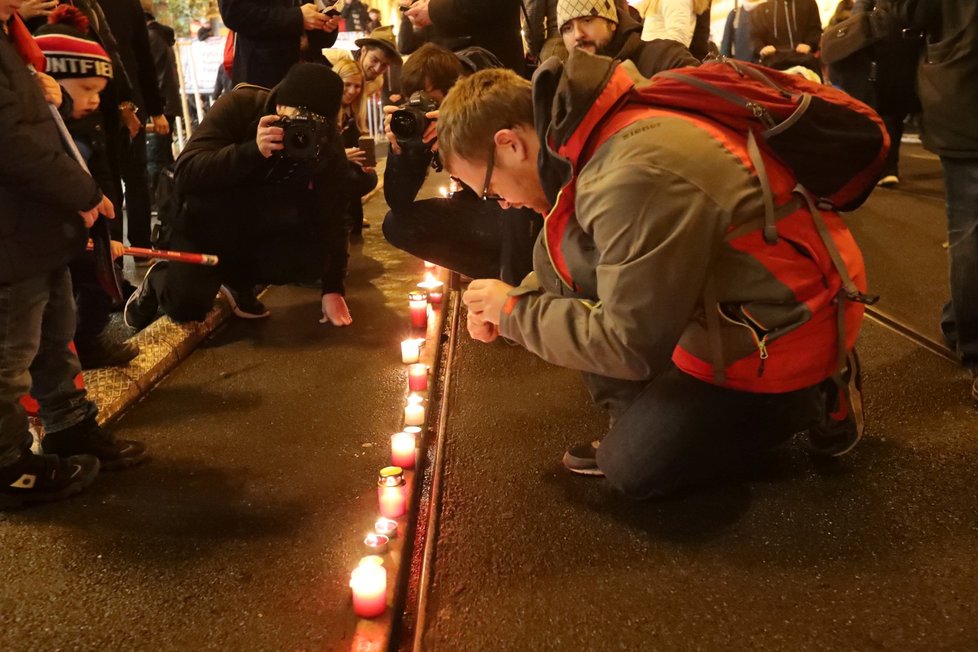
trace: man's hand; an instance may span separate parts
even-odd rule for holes
[[[490,343],[499,337],[499,330],[497,325],[485,321],[475,313],[469,311],[467,317],[467,329],[469,334],[472,339],[485,343]]]
[[[120,104],[120,118],[123,125],[128,131],[130,139],[135,139],[142,126],[135,109],[131,102]]]
[[[333,32],[337,30],[339,26],[340,17],[336,16],[332,17],[328,17],[322,29],[326,32]]]
[[[398,143],[396,137],[391,130],[390,126],[393,113],[397,111],[400,107],[396,105],[387,105],[383,107],[384,117],[384,125],[385,135],[389,143],[390,143],[392,152],[396,155],[400,155],[402,152],[401,148]],[[395,96],[391,96],[391,100],[394,101]]]
[[[280,127],[271,126],[280,119],[278,115],[267,115],[260,119],[256,137],[256,143],[260,152],[264,158],[270,158],[274,152],[283,149],[282,139],[285,131]]]
[[[303,18],[304,29],[310,31],[323,30],[328,20],[328,18],[317,8],[315,4],[303,4],[300,8]]]
[[[437,135],[437,120],[439,116],[439,111],[435,110],[425,114],[425,117],[430,121],[422,137],[422,141],[427,144],[432,146],[432,151],[437,151],[437,143],[435,142]]]
[[[62,90],[59,84],[53,77],[41,72],[36,72],[34,76],[43,94],[45,101],[57,108],[61,106],[62,100]]]
[[[766,45],[760,50],[759,54],[762,58],[770,55],[776,52],[775,46],[771,45]]]
[[[25,21],[40,16],[49,16],[58,5],[58,0],[24,0],[17,12]]]
[[[501,281],[492,279],[479,279],[472,282],[462,296],[462,300],[468,308],[470,313],[475,313],[478,318],[492,324],[498,325],[501,318],[502,309],[508,298],[508,294],[514,287]]]
[[[805,43],[801,43],[796,46],[796,52],[803,54],[807,54],[811,52],[811,46]]]
[[[170,132],[169,123],[165,116],[161,115],[156,116],[152,116],[151,120],[153,127],[153,132],[161,136],[167,136]]]
[[[95,207],[88,210],[78,212],[82,218],[87,228],[91,228],[100,215],[104,215],[109,219],[115,219],[115,214],[114,207],[111,201],[104,194],[101,200]]]
[[[352,318],[344,298],[342,294],[336,293],[327,293],[322,296],[321,305],[323,317],[319,321],[320,324],[329,323],[335,326],[340,327],[352,324]]]
[[[428,5],[430,0],[416,0],[413,4],[405,2],[407,0],[400,0],[401,5],[409,4],[409,8],[404,13],[405,17],[409,20],[414,28],[417,29],[432,25]]]

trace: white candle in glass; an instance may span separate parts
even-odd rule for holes
[[[404,422],[406,426],[423,426],[425,419],[425,411],[422,397],[412,393],[408,398],[404,413]]]

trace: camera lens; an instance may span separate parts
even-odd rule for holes
[[[399,111],[392,114],[391,125],[391,132],[399,139],[408,139],[420,136],[418,122],[414,115],[406,111]]]

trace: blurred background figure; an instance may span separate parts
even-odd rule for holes
[[[368,134],[366,115],[366,103],[363,91],[364,87],[364,74],[359,64],[350,59],[344,59],[334,66],[334,70],[343,81],[343,92],[338,122],[348,161],[350,197],[344,214],[352,237],[357,239],[362,237],[362,230],[365,225],[363,213],[362,198],[377,186],[378,178],[373,165],[366,165],[366,155],[359,142],[361,135]]]
[[[720,47],[721,55],[745,61],[755,61],[755,56],[751,41],[751,24],[750,11],[762,4],[765,0],[735,0],[735,5],[728,15],[725,25]]]
[[[766,0],[768,1],[750,12],[752,47],[756,60],[764,65],[777,69],[783,70],[799,65],[809,68],[821,77],[821,66],[814,55],[818,51],[822,30],[818,4],[813,0]]]

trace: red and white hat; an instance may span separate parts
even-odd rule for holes
[[[71,78],[100,77],[111,79],[113,75],[112,61],[105,49],[96,41],[88,37],[88,20],[80,10],[71,5],[60,5],[49,17],[49,23],[41,27],[33,37],[45,56],[47,61],[45,72],[56,79]]]

